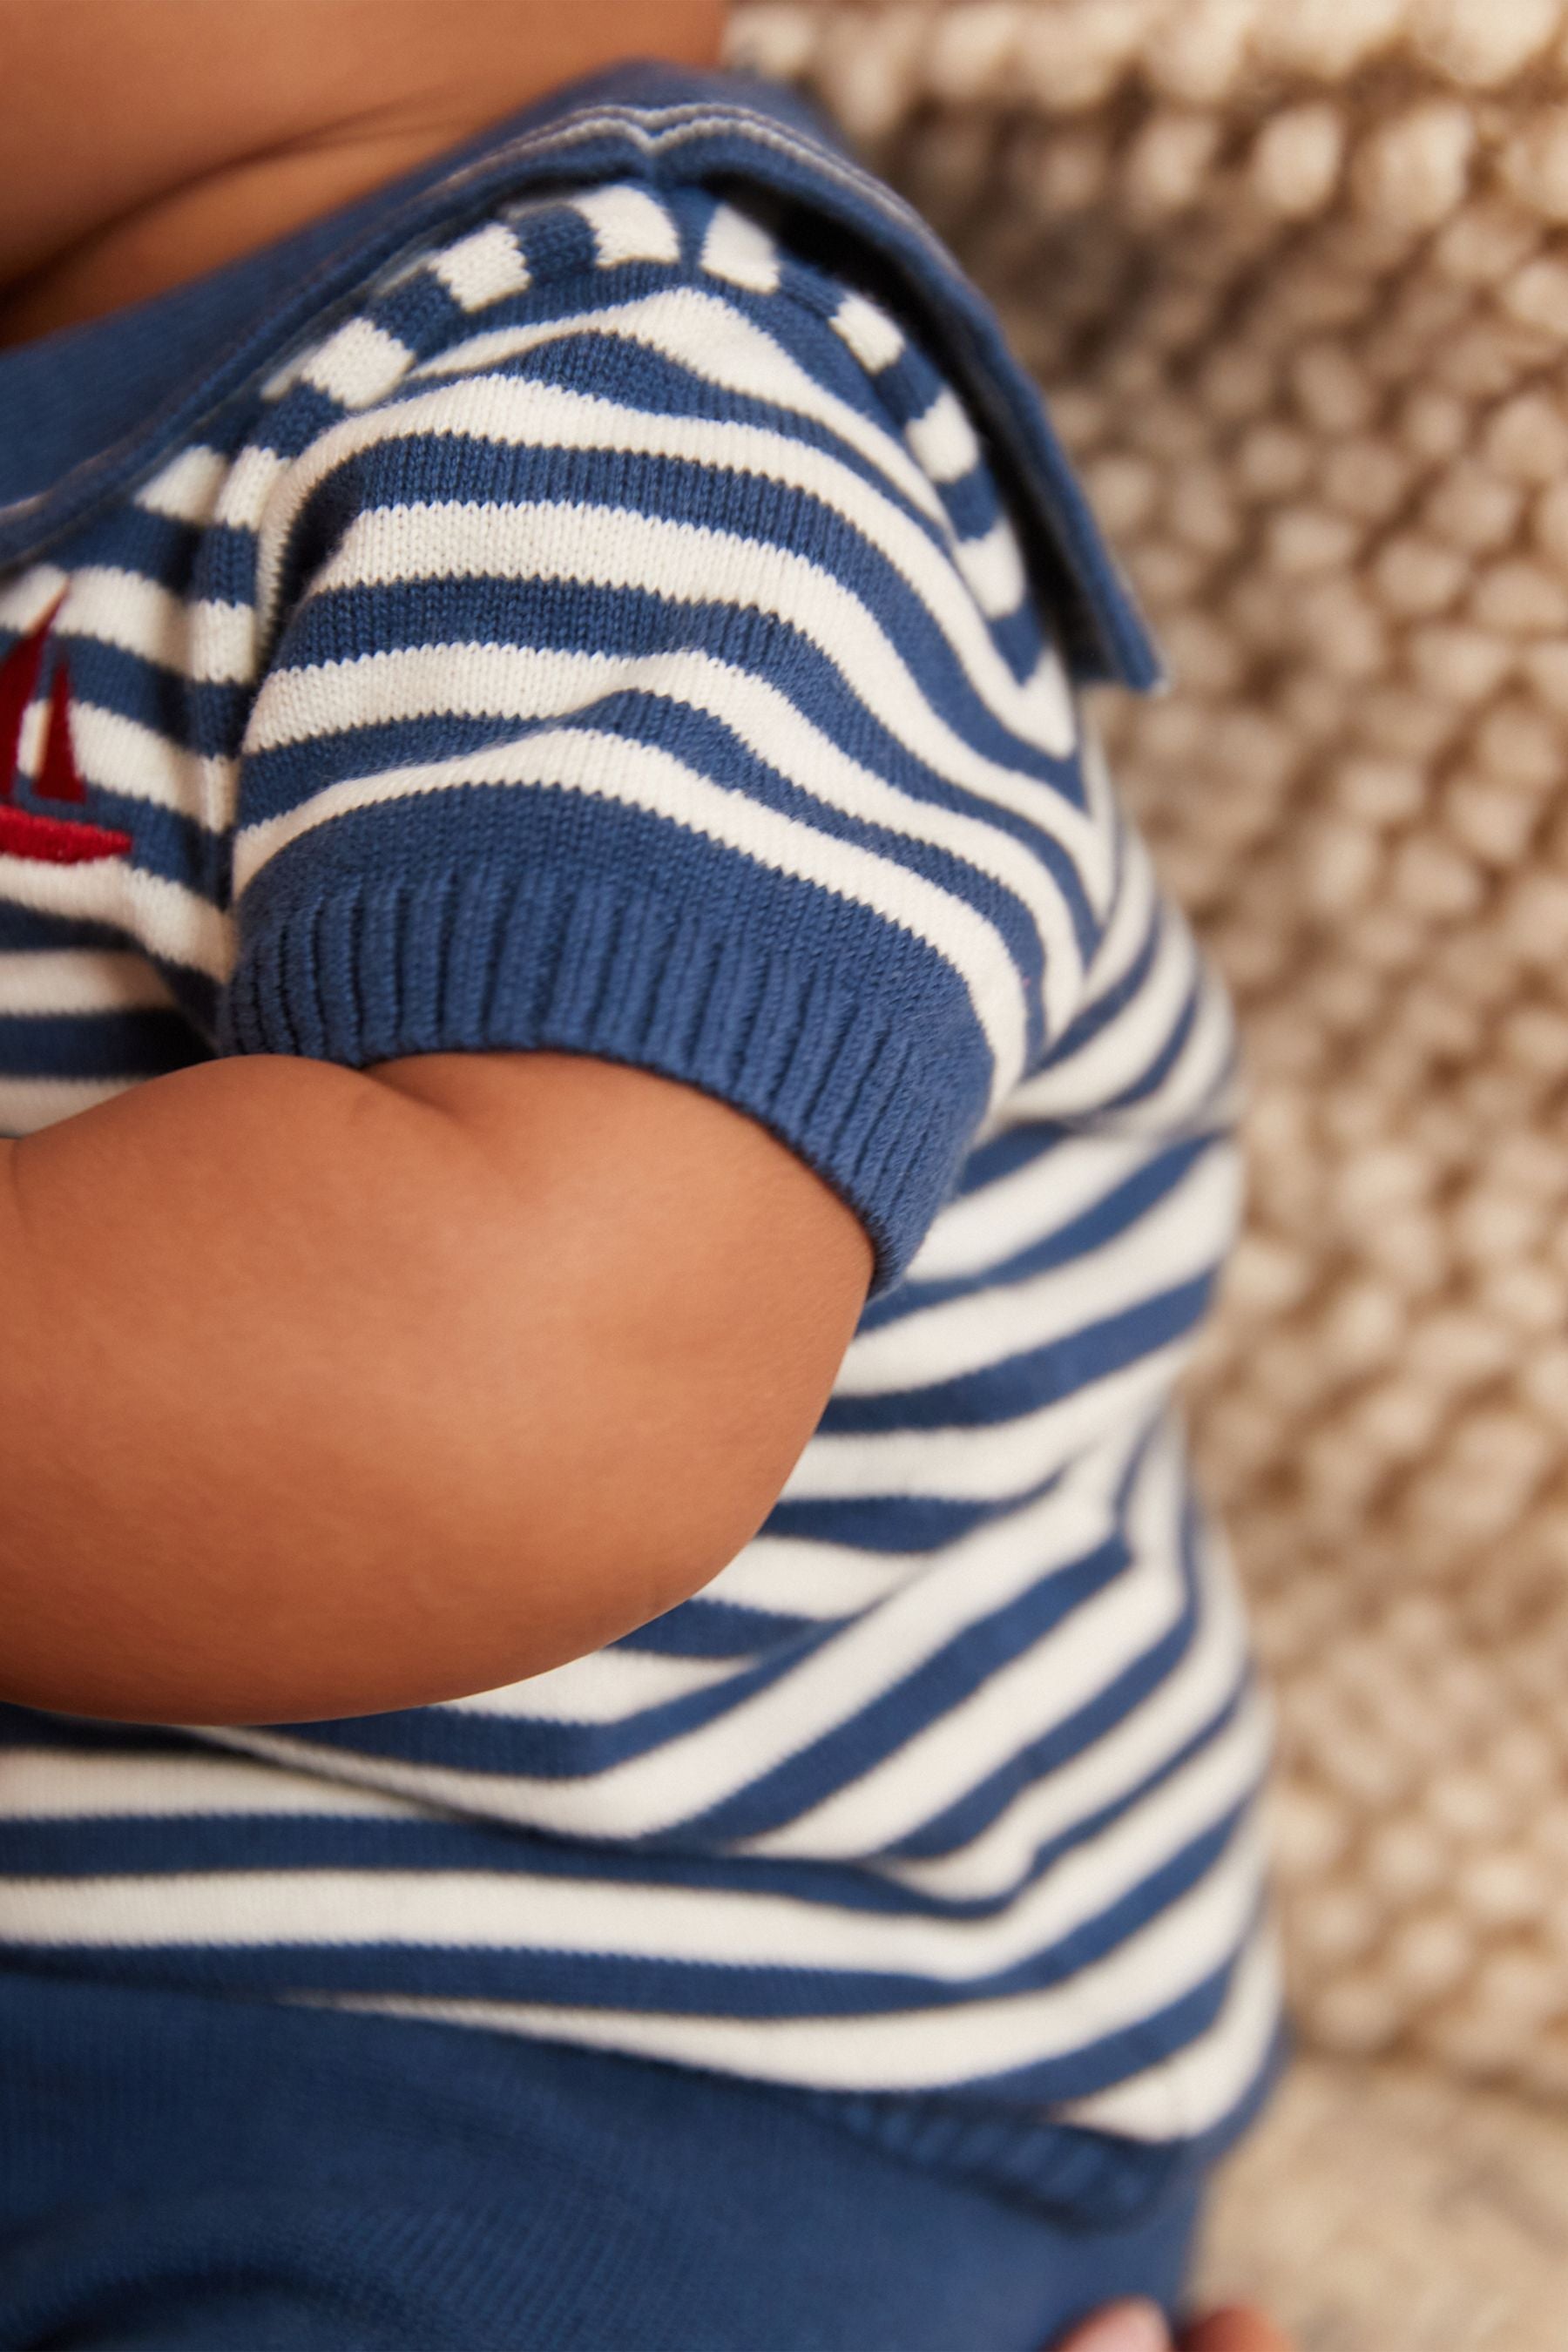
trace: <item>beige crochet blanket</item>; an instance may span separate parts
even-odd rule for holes
[[[1103,722],[1128,793],[1244,1008],[1253,1086],[1251,1223],[1196,1397],[1206,1473],[1229,1520],[1279,1699],[1284,1754],[1278,1824],[1298,2011],[1307,2040],[1336,2053],[1404,2053],[1568,2098],[1568,6],[1563,0],[987,0],[821,11],[755,0],[735,17],[733,57],[810,87],[942,231],[1002,308],[1149,605],[1180,681],[1160,702],[1106,698]]]

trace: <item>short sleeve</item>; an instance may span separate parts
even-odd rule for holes
[[[262,540],[277,617],[241,759],[233,852],[237,956],[219,1015],[222,1050],[307,1055],[356,1066],[425,1052],[541,1048],[601,1056],[689,1082],[763,1123],[840,1192],[874,1242],[879,1292],[907,1266],[984,1120],[1070,1018],[1092,941],[1105,827],[1086,793],[1061,667],[1027,613],[985,610],[1008,561],[994,519],[981,572],[965,558],[934,467],[984,466],[951,416],[922,458],[834,319],[775,289],[747,292],[673,268],[614,289],[588,275],[500,331],[459,336],[292,461]]]

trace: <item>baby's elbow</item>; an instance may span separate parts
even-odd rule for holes
[[[693,1385],[669,1366],[657,1378],[626,1367],[605,1382],[604,1410],[588,1425],[571,1412],[540,1416],[529,1439],[492,1413],[474,1417],[489,1436],[447,1451],[437,1447],[363,1497],[356,1545],[302,1576],[286,1616],[260,1591],[215,1644],[211,1629],[190,1628],[165,1662],[176,1687],[161,1693],[138,1690],[121,1712],[140,1719],[230,1727],[356,1717],[466,1698],[512,1686],[612,1643],[703,1590],[750,1540],[771,1511],[807,1437],[815,1412],[778,1412],[776,1398],[740,1386],[719,1411],[708,1379]]]

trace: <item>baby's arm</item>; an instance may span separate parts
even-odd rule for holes
[[[0,1699],[88,1715],[183,1722],[280,1721],[380,1711],[493,1687],[585,1653],[705,1584],[761,1524],[818,1418],[871,1278],[871,1247],[851,1210],[763,1127],[691,1087],[580,1055],[499,1052],[406,1057],[364,1071],[268,1054],[179,1070],[0,1150],[0,1270],[8,1312],[0,1393]]]
[[[338,415],[306,370],[284,387],[232,482],[225,562],[255,561],[258,669],[233,769],[201,772],[229,870],[209,1030],[216,1055],[0,1150],[0,1271],[8,1309],[0,1403],[0,1701],[174,1723],[272,1722],[381,1711],[496,1687],[596,1647],[706,1584],[762,1524],[821,1416],[877,1265],[884,1289],[906,1271],[985,1118],[1074,1009],[1110,849],[1077,757],[1067,677],[1025,604],[1004,649],[954,555],[952,520],[856,349],[864,301],[738,290],[678,245],[658,197],[636,188],[622,208],[651,257],[586,261],[581,215],[543,209],[527,269],[468,313],[432,268],[387,295],[424,357],[366,407]],[[910,1430],[891,1458],[874,1379],[823,1435],[832,1499],[920,1487],[925,1441]],[[201,638],[223,604],[195,599],[183,624]],[[231,613],[204,656],[225,677]],[[990,514],[976,472],[965,522]]]

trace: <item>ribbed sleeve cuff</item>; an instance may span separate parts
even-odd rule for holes
[[[456,868],[371,885],[340,885],[263,924],[247,942],[220,1010],[217,1044],[224,1054],[284,1053],[358,1067],[425,1052],[536,1049],[585,1053],[688,1082],[761,1121],[810,1166],[857,1212],[875,1247],[874,1297],[901,1275],[953,1181],[984,1104],[972,1028],[941,1001],[908,1002],[909,986],[857,986],[849,974],[713,926],[622,884],[542,875],[524,880]]]

